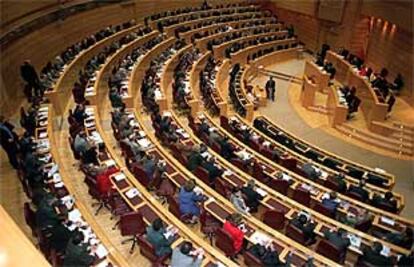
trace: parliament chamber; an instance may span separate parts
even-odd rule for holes
[[[169,266],[174,267],[267,266],[414,266],[414,117],[413,56],[413,2],[409,0],[190,0],[20,0],[2,0],[1,6],[1,65],[0,126],[1,133],[0,176],[0,266]]]

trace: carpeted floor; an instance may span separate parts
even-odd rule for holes
[[[276,80],[276,99],[275,103],[269,102],[266,107],[260,108],[260,112],[265,115],[284,128],[305,140],[324,149],[343,156],[344,157],[364,164],[373,167],[379,167],[395,175],[396,177],[396,184],[393,190],[404,195],[406,206],[400,215],[414,219],[414,161],[401,160],[380,155],[332,136],[323,130],[323,127],[327,127],[325,121],[320,121],[320,127],[310,127],[296,111],[292,105],[298,103],[290,100],[288,90],[300,90],[300,85],[294,85],[287,81],[280,80]],[[304,60],[293,60],[265,68],[297,76],[302,76],[304,68]],[[258,84],[263,87],[269,77],[259,75],[256,79],[251,82],[255,85]]]

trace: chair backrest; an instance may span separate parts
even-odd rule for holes
[[[146,225],[140,212],[130,212],[120,216],[120,222],[119,226],[121,233],[122,236],[133,235],[142,235],[145,233]]]
[[[137,239],[140,250],[141,255],[142,255],[152,262],[152,263],[157,262],[158,258],[158,256],[156,255],[154,246],[146,239],[145,235],[142,235],[137,237]]]
[[[243,253],[244,258],[244,262],[246,266],[251,267],[256,267],[263,266],[261,260],[248,251],[247,251]]]
[[[209,172],[204,168],[200,166],[199,166],[195,169],[194,173],[197,177],[205,183],[208,184],[210,184],[209,176]]]
[[[305,244],[306,242],[305,236],[303,232],[299,229],[293,225],[292,224],[288,224],[286,228],[286,236],[287,236],[300,243],[301,244]]]
[[[221,180],[220,179],[216,179],[215,182],[215,190],[221,195],[227,198],[231,197],[230,196],[230,190],[226,184]]]
[[[316,248],[316,252],[336,262],[341,264],[344,262],[346,253],[341,253],[341,251],[335,246],[330,242],[327,240],[323,239],[321,240],[320,240]]]
[[[180,218],[181,216],[181,214],[178,201],[177,200],[174,196],[172,196],[168,198],[169,210],[175,217]]]
[[[225,129],[229,128],[228,127],[228,118],[224,116],[220,116],[220,125]]]
[[[355,228],[356,229],[363,232],[368,232],[372,225],[372,220],[365,220],[363,221],[358,223],[354,226]]]
[[[334,215],[331,211],[324,206],[323,205],[321,202],[317,201],[314,206],[313,209],[318,212],[326,216],[330,217]]]
[[[288,181],[280,179],[271,179],[270,182],[270,187],[275,190],[284,195],[287,195],[290,185]]]
[[[355,192],[351,191],[349,192],[347,192],[346,195],[350,197],[359,201],[364,202],[364,201],[363,197],[359,194]]]
[[[283,211],[277,210],[272,210],[270,209],[263,213],[262,217],[262,221],[267,225],[271,227],[276,230],[280,230],[284,228],[285,222],[285,215]]]
[[[292,198],[296,201],[308,207],[310,206],[310,201],[311,199],[310,192],[300,187],[295,189],[294,189]]]
[[[329,178],[325,180],[324,185],[326,187],[334,191],[339,191],[339,186],[336,182]]]
[[[216,232],[215,246],[222,250],[225,254],[227,256],[233,256],[237,253],[236,252],[233,246],[233,240],[231,236],[225,231],[221,228],[218,228]]]
[[[149,185],[150,180],[149,179],[146,173],[140,165],[138,164],[133,163],[132,165],[131,163],[131,171],[134,175],[134,176],[143,186],[147,188]]]

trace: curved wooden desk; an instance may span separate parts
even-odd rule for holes
[[[356,94],[361,100],[361,108],[369,126],[374,121],[378,121],[380,122],[385,121],[387,113],[388,108],[388,104],[384,103],[384,102],[381,96],[378,96],[376,92],[369,82],[361,76],[355,71],[353,66],[342,57],[336,53],[332,51],[328,51],[325,59],[332,63],[336,69],[336,73],[335,78],[344,85],[355,86],[357,90]]]
[[[315,211],[270,188],[269,185],[262,186],[262,182],[258,182],[261,188],[267,191],[269,197],[273,197],[266,200],[266,197],[262,202],[269,204],[278,201],[287,211],[286,215],[287,220],[292,218],[303,210],[312,215],[314,221],[318,224],[316,230],[321,237],[323,237],[323,232],[327,230],[332,230],[342,228],[346,230],[350,233],[361,238],[363,243],[368,246],[372,245],[378,239],[341,223]],[[240,141],[243,138],[239,136],[234,136],[217,124],[206,114],[202,114],[200,115],[207,119],[208,123],[217,130],[220,136],[228,136],[232,145],[236,148],[237,151],[246,151],[256,159],[263,168],[265,173],[271,177],[275,177],[277,172],[283,171],[282,172],[289,175],[295,182],[291,186],[291,188],[299,188],[306,184],[312,188],[311,191],[313,201],[321,202],[322,195],[330,193],[317,184],[304,179],[284,168],[276,164],[259,153],[252,149],[250,145],[246,145]],[[394,245],[385,241],[380,240],[384,245],[390,248],[393,255],[402,254],[409,254],[408,250]],[[345,196],[339,195],[337,196],[345,203],[352,205],[354,204],[352,200]],[[350,247],[351,250],[358,255],[362,253],[361,248],[354,247]],[[346,214],[349,208],[339,207],[339,212]],[[413,227],[414,221],[403,219],[407,222],[410,222],[409,227]],[[393,214],[385,213],[385,215],[399,217]]]
[[[314,80],[317,87],[318,91],[322,92],[326,92],[326,89],[328,89],[328,84],[330,79],[330,75],[325,71],[315,64],[315,62],[311,60],[306,60],[305,65],[304,76],[310,77]]]
[[[294,141],[296,146],[304,154],[311,153],[316,155],[320,162],[331,161],[336,167],[337,171],[342,171],[351,176],[358,179],[360,178],[350,172],[359,171],[361,178],[367,178],[368,175],[372,174],[382,178],[386,181],[384,187],[391,189],[395,183],[395,177],[391,174],[385,172],[379,171],[373,168],[355,162],[347,159],[316,146],[309,143],[303,140],[292,133],[273,123],[271,120],[264,116],[259,116],[255,118],[261,120],[268,124],[268,129],[275,133],[279,131],[281,132]]]
[[[236,266],[233,262],[220,253],[208,243],[191,231],[189,231],[187,226],[174,216],[144,188],[123,164],[121,160],[110,144],[111,143],[108,139],[100,124],[100,119],[96,107],[88,106],[90,114],[94,114],[93,125],[87,128],[87,133],[97,132],[100,136],[106,149],[109,159],[104,162],[110,161],[121,171],[112,175],[111,180],[115,188],[120,194],[132,210],[141,212],[146,223],[149,224],[156,218],[160,218],[169,225],[172,225],[179,230],[179,237],[172,245],[173,248],[181,244],[183,241],[188,240],[196,247],[200,247],[204,249],[205,253],[202,266],[209,266],[212,264],[219,262],[227,266]],[[132,197],[128,197],[128,193],[135,190],[136,190],[140,193]],[[115,177],[123,177],[123,179],[115,178]]]
[[[120,61],[129,54],[135,49],[139,47],[145,43],[159,35],[159,31],[153,31],[129,43],[120,49],[109,58],[107,60],[104,65],[100,70],[97,76],[96,81],[94,85],[94,91],[92,95],[86,97],[87,100],[89,100],[91,105],[95,105],[101,102],[102,98],[107,97],[107,90],[102,90],[107,84],[105,83],[116,62]],[[128,88],[128,92],[127,96],[123,97],[124,102],[126,105],[126,107],[133,107],[133,100],[136,96],[136,92],[131,92]],[[101,92],[104,91],[105,95],[98,97],[97,92]]]
[[[72,94],[71,88],[72,90],[73,83],[79,72],[90,59],[94,56],[100,53],[102,49],[110,44],[119,40],[130,33],[142,27],[142,25],[137,25],[130,28],[123,30],[103,39],[96,43],[92,46],[78,54],[76,58],[74,59],[65,67],[63,72],[60,76],[55,85],[53,90],[45,92],[45,96],[53,105],[56,111],[56,114],[60,116],[63,115],[67,108],[69,102],[68,100]]]
[[[274,64],[276,62],[281,62],[283,61],[292,59],[297,58],[298,54],[301,50],[301,47],[297,47],[295,42],[292,43],[291,42],[289,48],[280,49],[270,53],[266,54],[264,54],[261,56],[249,61],[248,63],[253,67],[266,67],[266,66]],[[269,49],[268,45],[263,47],[258,47],[258,49],[252,49],[248,55],[247,56],[247,57],[252,59],[254,54],[264,49]],[[276,50],[279,45],[279,44],[276,44]]]
[[[343,123],[347,120],[347,117],[349,109],[347,103],[341,100],[340,96],[338,94],[338,89],[333,86],[329,87],[328,88],[328,96],[327,100],[326,105],[328,112],[329,121],[332,127],[334,127]]]
[[[60,167],[58,172],[63,183],[63,187],[58,187],[56,182],[52,181],[55,179],[50,179],[47,183],[49,189],[56,194],[58,198],[64,194],[57,194],[57,192],[66,192],[66,195],[75,195],[71,180],[69,179],[72,175],[67,172],[64,167],[64,163],[60,157],[58,151],[57,152],[58,147],[55,141],[53,129],[53,118],[54,112],[50,106],[42,106],[43,108],[47,107],[48,112],[46,125],[36,128],[36,139],[47,139],[49,142],[49,152],[51,156],[51,161],[58,165]],[[102,243],[104,247],[109,254],[106,256],[106,260],[116,265],[123,266],[129,266],[126,260],[115,247],[110,240],[110,239],[86,208],[85,204],[80,201],[76,201],[74,204],[73,209],[78,209],[85,222],[87,222],[97,237]],[[101,260],[105,261],[105,257]]]

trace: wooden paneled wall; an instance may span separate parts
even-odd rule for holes
[[[413,53],[413,34],[406,31],[396,26],[395,27],[382,21],[375,20],[372,27],[369,38],[367,56],[366,60],[368,64],[373,66],[376,70],[385,67],[389,70],[389,81],[393,81],[397,73],[401,73],[403,75],[405,82],[405,87],[403,93],[404,95],[413,96],[414,94],[413,77],[412,78],[413,70],[413,64],[414,60]]]

